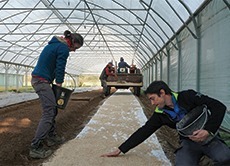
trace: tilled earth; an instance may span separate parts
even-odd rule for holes
[[[14,105],[3,108],[0,109],[0,166],[25,166],[23,165],[36,166],[40,165],[44,161],[41,159],[32,159],[28,156],[30,143],[33,137],[39,121],[41,114],[41,109],[39,99],[30,101]],[[59,135],[64,136],[66,141],[73,139],[81,131],[91,118],[96,112],[99,106],[103,103],[105,99],[101,98],[101,90],[95,90],[93,91],[78,93],[73,94],[65,110],[60,110],[56,119],[57,127]],[[176,134],[176,132],[167,128],[168,127],[163,127],[156,133],[166,155],[171,161],[173,163],[174,159],[174,155],[173,151],[178,147],[178,139],[172,139]],[[145,95],[141,95],[139,98],[148,119],[152,113],[152,109],[150,104]],[[58,149],[58,146],[53,147],[53,151],[54,150]]]
[[[30,158],[28,154],[29,150],[30,143],[33,137],[39,121],[41,116],[41,108],[39,100],[33,100],[27,102],[7,107],[0,109],[0,166],[28,165],[33,166],[41,165],[44,160],[35,160]],[[98,106],[102,103],[104,99],[100,97],[101,91],[99,90],[95,90],[87,92],[78,93],[72,94],[72,100],[70,100],[65,110],[59,110],[56,120],[58,132],[59,135],[64,136],[66,141],[73,139],[84,127],[96,111]],[[52,148],[54,150],[58,148],[58,146]]]

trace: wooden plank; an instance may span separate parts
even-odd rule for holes
[[[92,99],[88,97],[71,97],[71,100],[76,101],[90,101]]]

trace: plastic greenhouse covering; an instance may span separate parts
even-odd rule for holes
[[[41,51],[48,42],[54,35],[58,36],[62,36],[64,31],[68,30],[79,33],[84,37],[84,46],[75,52],[71,52],[66,67],[66,71],[75,76],[82,74],[98,74],[109,61],[113,61],[116,64],[122,56],[128,64],[135,64],[142,72],[144,76],[144,88],[146,88],[151,81],[161,79],[167,82],[171,88],[177,91],[184,89],[194,89],[208,95],[219,99],[225,103],[230,111],[230,88],[229,84],[230,80],[230,49],[229,45],[230,41],[230,14],[229,10],[230,0],[32,0],[28,1],[6,0],[0,0],[0,13],[1,17],[0,26],[0,83],[2,87],[8,84],[19,86],[23,85],[24,77],[29,75],[36,63]],[[230,130],[230,118],[229,111],[226,115],[223,127]]]

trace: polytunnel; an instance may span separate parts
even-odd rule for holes
[[[173,90],[178,91],[184,89],[194,89],[213,97],[220,99],[230,110],[230,88],[229,84],[230,80],[230,49],[229,45],[230,41],[230,11],[230,0],[112,0],[33,0],[27,1],[5,0],[0,0],[0,13],[1,17],[0,28],[0,66],[1,68],[0,79],[1,86],[6,90],[11,86],[20,87],[27,83],[32,70],[35,66],[40,53],[52,36],[62,36],[64,31],[68,30],[79,33],[84,37],[84,46],[75,52],[71,52],[66,67],[66,71],[75,76],[83,74],[99,74],[105,65],[110,61],[117,62],[122,56],[127,63],[136,65],[142,71],[144,78],[143,90],[154,80],[163,80],[168,83]],[[227,113],[223,126],[225,129],[230,130],[230,118]]]

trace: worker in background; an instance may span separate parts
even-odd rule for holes
[[[180,139],[181,147],[177,149],[176,153],[176,157],[175,166],[194,166],[198,165],[200,160],[203,155],[205,155],[212,159],[215,165],[229,166],[230,162],[230,150],[228,146],[220,138],[218,132],[219,129],[226,111],[226,107],[224,104],[217,100],[202,94],[193,90],[188,90],[182,91],[177,93],[172,91],[165,82],[161,81],[153,81],[146,90],[145,93],[151,102],[151,104],[155,106],[155,110],[153,114],[147,122],[141,127],[137,130],[123,143],[115,150],[109,153],[102,155],[104,157],[117,157],[121,152],[124,153],[137,146],[147,139],[151,135],[162,126],[165,125],[171,128],[176,129],[176,124],[181,121],[186,114],[191,111],[198,111],[197,109],[204,105],[206,106],[210,113],[207,121],[204,125],[204,127],[198,130],[191,130],[191,135],[184,136],[180,135]],[[198,125],[198,121],[194,122]]]
[[[137,68],[136,65],[132,64],[130,67],[130,73],[136,73]]]
[[[130,68],[130,66],[125,62],[123,56],[122,58],[121,56],[120,61],[118,64],[118,73],[128,73],[128,68]]]
[[[104,98],[110,94],[110,88],[108,89],[106,81],[109,75],[110,76],[115,76],[115,72],[113,67],[113,63],[111,62],[109,62],[104,69],[103,69],[99,78],[101,82],[101,86],[103,87],[103,92],[102,97]]]
[[[52,154],[52,150],[45,148],[43,144],[45,142],[47,146],[51,146],[63,143],[64,139],[62,137],[58,136],[56,132],[55,119],[58,113],[58,111],[55,96],[51,86],[54,80],[55,80],[57,86],[61,86],[64,81],[65,69],[70,50],[71,51],[74,51],[79,48],[83,45],[83,38],[80,34],[74,33],[69,32],[67,29],[64,33],[64,37],[59,37],[55,36],[49,41],[47,46],[43,50],[40,55],[37,63],[32,73],[32,78],[31,83],[33,87],[38,95],[42,106],[42,115],[39,123],[34,137],[32,141],[29,153],[30,157],[39,159],[48,157]]]

